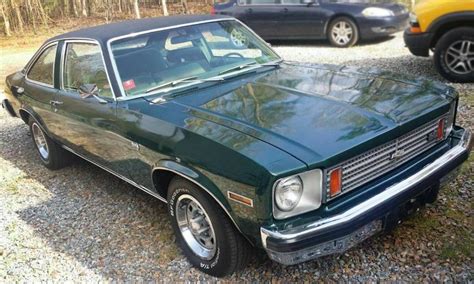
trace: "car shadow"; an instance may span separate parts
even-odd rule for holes
[[[271,44],[271,45],[275,47],[288,46],[288,47],[295,46],[302,46],[325,47],[329,47],[338,48],[331,45],[327,39],[322,39],[320,40],[268,40],[267,42]],[[355,46],[364,46],[377,44],[392,40],[396,37],[391,35],[391,36],[382,37],[368,40],[361,39]]]

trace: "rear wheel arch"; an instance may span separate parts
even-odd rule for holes
[[[31,114],[25,110],[24,109],[20,109],[19,112],[20,118],[26,123],[24,124],[28,124],[29,122],[29,121]]]

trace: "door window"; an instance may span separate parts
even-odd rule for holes
[[[49,47],[44,50],[30,69],[27,75],[28,79],[48,85],[52,87],[54,84],[54,66],[57,46],[56,44]]]
[[[66,46],[65,59],[63,73],[63,88],[67,90],[78,90],[81,85],[90,84],[95,84],[99,91],[99,96],[104,97],[113,98],[111,87],[109,83],[103,62],[100,48],[97,44],[89,43],[68,43]]]

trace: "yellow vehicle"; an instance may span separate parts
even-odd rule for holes
[[[434,52],[434,64],[440,74],[448,80],[454,82],[474,82],[474,0],[423,0],[416,5],[410,17],[410,27],[405,31],[404,38],[405,42],[411,53],[417,56],[423,56],[428,57],[430,50]]]

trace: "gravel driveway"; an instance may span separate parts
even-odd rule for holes
[[[57,281],[146,280],[217,280],[190,267],[174,242],[174,236],[163,204],[102,170],[80,159],[68,168],[52,172],[41,166],[26,125],[21,120],[8,117],[5,112],[0,111],[0,282],[53,280]],[[377,236],[342,255],[328,257],[295,266],[285,267],[270,261],[261,255],[244,270],[225,279],[232,281],[291,281],[340,280],[367,281],[373,280],[438,281],[473,281],[474,222],[473,211],[474,179],[474,158],[463,166],[461,177],[442,189],[438,202],[427,207],[402,224],[392,233]],[[409,56],[400,34],[386,41],[362,45],[348,49],[336,49],[323,42],[274,42],[273,46],[282,57],[288,60],[331,63],[378,67],[408,74],[427,76],[436,80],[442,80],[433,69],[431,60]],[[474,85],[454,85],[461,93],[459,123],[474,127]],[[1,69],[19,68],[28,58],[29,54],[9,62],[5,61],[15,53],[2,52]]]

